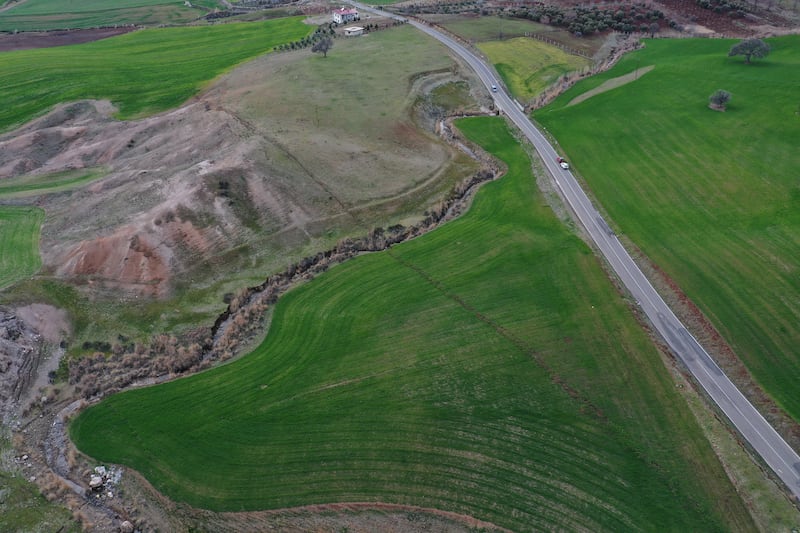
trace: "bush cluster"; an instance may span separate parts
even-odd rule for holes
[[[664,13],[659,10],[650,8],[643,5],[631,4],[612,7],[585,7],[577,6],[569,11],[559,6],[549,5],[537,5],[510,10],[506,12],[512,16],[561,27],[566,27],[571,32],[577,35],[587,35],[604,32],[610,30],[627,33],[638,31],[647,31],[651,24],[665,19]]]
[[[704,9],[711,10],[719,14],[727,13],[733,17],[743,17],[751,10],[745,2],[736,0],[695,0],[698,6]]]
[[[293,41],[289,43],[282,44],[273,48],[274,51],[284,51],[302,49],[311,46],[325,36],[335,36],[335,24],[331,22],[331,23],[321,25],[309,36],[297,41]]]
[[[611,30],[627,33],[637,31],[648,32],[652,23],[665,20],[664,13],[645,4],[623,4],[602,7],[598,6],[586,7],[582,6],[568,7],[552,4],[537,3],[515,7],[490,7],[472,2],[451,2],[432,5],[423,5],[413,4],[403,8],[404,12],[411,14],[428,13],[471,13],[485,15],[498,15],[524,19],[565,28],[577,35],[588,35]]]
[[[112,345],[103,342],[85,343],[108,350],[97,351],[92,355],[69,360],[69,382],[76,386],[76,391],[86,398],[120,390],[138,380],[169,374],[180,374],[190,370],[195,371],[211,365],[204,358],[204,353],[211,344],[210,329],[200,328],[179,338],[171,335],[157,335],[147,344],[140,343],[116,344]]]
[[[460,214],[466,206],[465,200],[476,190],[478,184],[494,178],[496,170],[482,170],[454,188],[446,198],[425,212],[421,222],[409,227],[397,224],[385,229],[380,227],[357,239],[347,238],[342,240],[333,248],[305,258],[278,274],[271,276],[259,286],[241,289],[236,294],[224,296],[229,302],[226,311],[219,316],[212,328],[198,328],[179,337],[165,334],[156,335],[149,343],[120,343],[113,345],[103,342],[87,343],[87,347],[109,349],[69,361],[69,382],[76,386],[76,392],[88,399],[118,391],[137,381],[169,375],[175,376],[208,368],[215,362],[229,359],[264,327],[264,319],[267,309],[277,301],[279,296],[299,281],[311,279],[334,265],[365,252],[381,251],[395,244],[423,234],[442,222]]]

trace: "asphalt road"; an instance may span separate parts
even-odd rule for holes
[[[441,42],[464,60],[477,74],[488,90],[494,85],[499,88],[493,95],[495,103],[524,134],[539,153],[571,210],[656,329],[706,392],[725,414],[743,437],[787,486],[796,498],[800,498],[800,456],[791,448],[736,387],[674,314],[640,270],[601,215],[594,207],[570,171],[561,168],[557,161],[558,154],[515,102],[504,90],[493,69],[474,53],[457,41],[429,26],[413,20],[391,15],[355,2],[350,2],[361,10],[406,21],[418,29]]]

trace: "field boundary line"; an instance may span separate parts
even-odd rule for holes
[[[588,409],[582,411],[590,413],[599,420],[606,422],[607,420],[602,410],[576,390],[569,386],[563,378],[558,374],[545,362],[541,352],[530,347],[527,343],[468,303],[460,296],[447,290],[442,283],[431,276],[420,267],[400,257],[391,249],[391,248],[386,251],[389,256],[401,265],[415,272],[445,297],[455,302],[467,312],[486,324],[499,335],[513,344],[519,351],[528,356],[543,370],[553,383],[557,385],[571,398],[578,401]]]

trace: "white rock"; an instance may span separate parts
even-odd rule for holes
[[[90,480],[89,485],[92,489],[99,487],[103,484],[103,480],[101,476],[93,475]]]
[[[27,461],[29,457],[27,454],[23,454],[25,455],[22,455],[21,459],[23,460],[21,461]]]
[[[36,478],[36,476],[30,476],[29,481],[31,482],[35,482]]]
[[[133,533],[134,529],[134,528],[133,524],[129,521],[125,520],[127,521],[122,522],[120,526],[120,532],[123,533]]]
[[[105,476],[107,472],[106,468],[103,466],[98,466],[94,468],[94,472],[98,475],[101,476]]]

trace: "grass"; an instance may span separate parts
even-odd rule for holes
[[[746,66],[741,57],[727,58],[730,40],[647,40],[645,49],[624,57],[613,70],[572,88],[547,108],[536,113],[535,118],[555,136],[616,226],[671,276],[711,320],[764,389],[796,420],[800,421],[800,397],[796,378],[800,373],[800,205],[800,186],[796,178],[800,162],[800,110],[796,96],[800,80],[800,36],[768,39],[773,51],[767,58]],[[567,108],[567,102],[607,80],[635,70],[639,66],[656,65],[651,72],[628,84]],[[707,109],[709,94],[722,87],[734,94],[725,114]]]
[[[423,71],[450,72],[454,62],[437,43],[402,25],[361,39],[338,40],[327,58],[305,51],[266,55],[231,72],[215,90],[234,93],[223,100],[225,106],[259,127],[268,140],[279,130],[276,144],[266,143],[270,162],[264,171],[283,183],[285,194],[320,218],[306,230],[277,232],[264,223],[250,242],[195,266],[191,274],[179,276],[174,296],[164,300],[121,298],[118,293],[93,291],[89,302],[84,288],[76,290],[61,281],[40,278],[19,283],[0,296],[0,303],[46,301],[68,310],[74,325],[70,353],[77,356],[84,341],[115,342],[119,334],[142,342],[159,333],[180,331],[211,323],[224,308],[223,294],[261,283],[265,277],[304,257],[332,247],[341,238],[366,234],[373,227],[412,222],[436,199],[445,195],[450,187],[475,171],[475,163],[466,156],[455,157],[431,136],[417,130],[411,123],[409,108],[418,97],[410,88]],[[307,173],[343,199],[358,220],[348,217],[325,219],[327,209],[314,199],[320,190]],[[437,93],[437,105],[444,107],[467,105],[469,96],[464,85],[446,84]]]
[[[760,531],[777,531],[794,533],[800,529],[800,511],[788,498],[783,487],[775,481],[764,475],[763,467],[755,462],[748,451],[744,449],[738,435],[733,433],[730,427],[708,409],[706,402],[689,384],[679,382],[679,386],[684,392],[684,396],[705,434],[720,457],[724,461],[726,470],[741,494]]]
[[[632,72],[618,77],[606,80],[600,85],[573,98],[567,105],[569,106],[576,105],[581,102],[598,94],[615,89],[625,84],[635,81],[641,76],[645,75],[653,69],[655,65],[650,65],[644,67],[638,68]]]
[[[455,63],[440,46],[411,27],[398,27],[368,35],[366,39],[338,39],[326,58],[318,54],[300,59],[287,54],[265,58],[263,68],[278,71],[280,75],[260,76],[257,87],[249,78],[244,81],[253,87],[251,95],[243,95],[232,107],[263,127],[265,135],[273,138],[274,132],[281,131],[277,142],[286,147],[298,147],[291,151],[304,168],[291,171],[312,174],[348,206],[390,198],[424,181],[445,164],[448,157],[435,137],[419,130],[411,121],[409,110],[417,96],[413,91],[415,81],[430,73],[451,75]],[[303,197],[309,191],[300,191],[298,196]],[[401,175],[408,179],[396,179]]]
[[[69,0],[26,0],[0,13],[0,31],[26,31],[97,27],[130,24],[142,25],[171,24],[182,24],[200,18],[207,11],[184,6],[183,2],[159,0],[116,0],[112,8],[105,0],[94,0],[77,2]],[[195,6],[202,6],[208,8],[221,7],[215,0],[199,0],[191,2]]]
[[[479,48],[491,61],[514,97],[524,102],[532,100],[549,86],[558,81],[559,77],[567,73],[587,67],[590,63],[588,59],[575,55],[568,54],[561,49],[543,42],[523,37],[506,40],[480,43]]]
[[[469,86],[466,82],[461,81],[457,82],[452,82],[438,86],[431,91],[431,99],[434,104],[448,110],[455,110],[474,105],[473,101],[470,96],[470,90]]]
[[[606,38],[602,36],[576,37],[567,30],[548,25],[526,20],[491,16],[472,17],[460,15],[424,15],[425,19],[433,21],[465,39],[479,43],[504,40],[533,35],[538,35],[555,41],[566,47],[579,51],[586,55],[591,56],[599,50]]]
[[[25,470],[21,463],[15,461],[15,452],[11,444],[10,430],[4,426],[0,426],[0,532],[46,532],[77,533],[81,530],[80,525],[66,508],[50,502],[41,494],[37,486],[27,480],[31,472]]]
[[[78,448],[99,460],[123,463],[140,470],[154,485],[174,499],[217,510],[248,510],[342,501],[381,501],[419,505],[472,515],[515,530],[745,530],[754,527],[652,345],[583,242],[561,225],[536,189],[529,159],[499,118],[483,118],[460,121],[461,130],[506,162],[508,174],[480,190],[469,213],[429,234],[381,253],[361,256],[286,294],[276,307],[269,336],[252,354],[215,370],[170,383],[115,395],[81,413],[70,427]]]
[[[22,478],[20,473],[11,474],[0,469],[0,530],[11,532],[44,532],[57,531],[63,533],[77,533],[81,531],[79,523],[72,518],[70,511],[53,503],[48,502],[40,493],[36,486]]]
[[[312,29],[303,23],[301,16],[255,23],[230,24],[213,26],[156,29],[139,31],[104,40],[73,46],[6,52],[0,65],[0,85],[4,101],[0,114],[0,131],[9,129],[45,112],[56,104],[83,99],[108,99],[118,106],[120,118],[129,118],[157,112],[179,105],[198,91],[205,83],[241,62],[271,50],[276,45],[298,39],[310,33]]]
[[[0,180],[0,199],[15,199],[32,197],[44,194],[62,192],[74,189],[101,178],[107,173],[105,169],[85,169],[78,171],[69,171],[43,175],[27,175]]]
[[[5,531],[23,532],[56,531],[64,533],[77,533],[81,530],[80,526],[72,517],[70,512],[64,508],[48,502],[39,492],[36,486],[22,478],[19,473],[13,475],[0,469],[0,530]]]
[[[41,264],[39,249],[40,226],[44,218],[44,211],[34,207],[18,207],[0,206],[0,290],[19,280],[32,275],[40,268]]]

